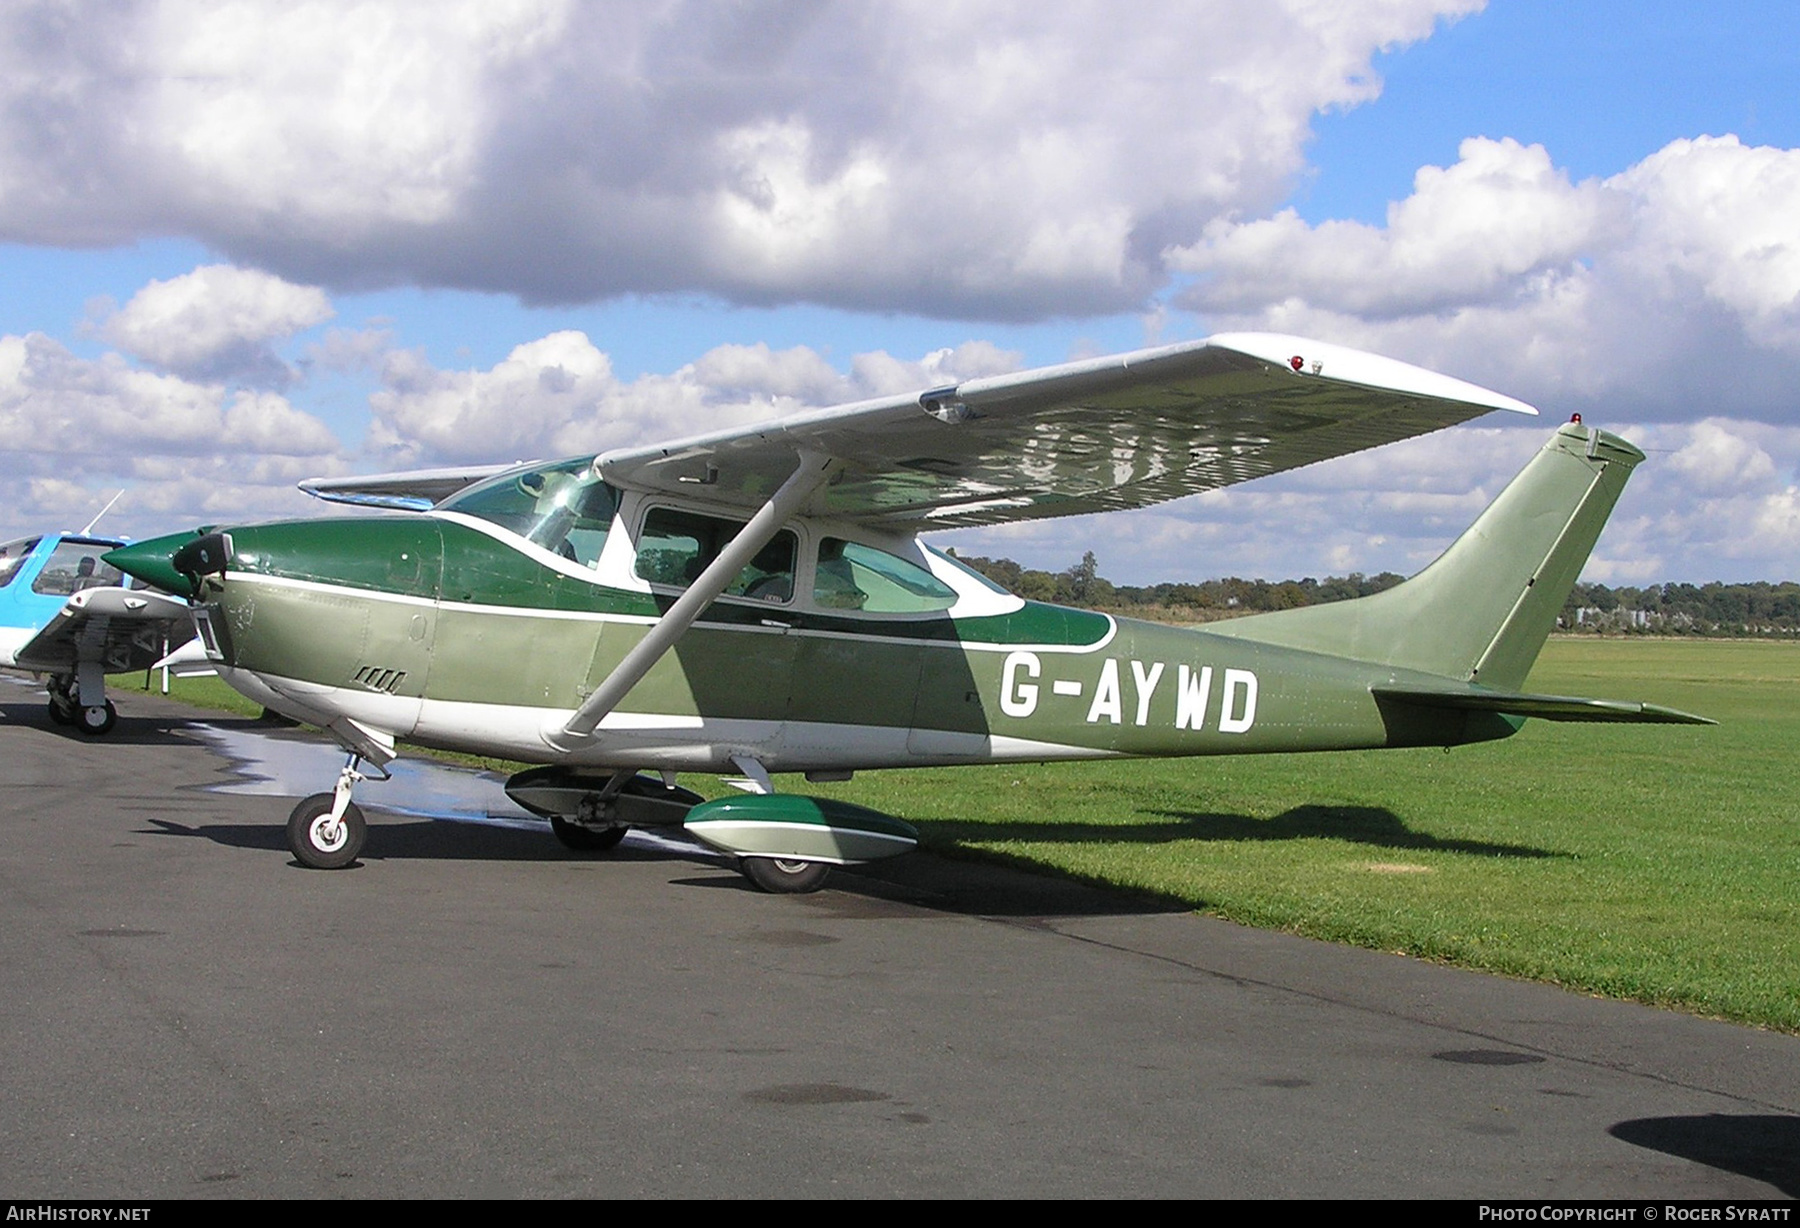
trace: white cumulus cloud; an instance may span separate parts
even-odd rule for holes
[[[235,377],[258,383],[286,383],[292,374],[271,346],[330,319],[334,313],[327,295],[317,287],[295,285],[262,271],[210,264],[169,280],[152,280],[101,325],[105,337],[131,355],[169,371],[201,379]]]
[[[633,292],[704,291],[742,302],[810,301],[935,315],[1021,318],[1136,307],[1165,280],[1164,249],[1193,241],[1207,221],[1277,203],[1300,170],[1313,116],[1377,96],[1372,57],[1481,6],[1481,0],[1147,0],[1124,18],[1115,4],[850,0],[580,4],[567,0],[467,0],[382,6],[342,0],[271,6],[224,0],[143,0],[94,9],[42,0],[14,6],[0,22],[0,238],[31,243],[117,243],[152,234],[188,234],[239,263],[336,290],[407,283],[506,292],[537,302],[574,302]]]
[[[316,456],[337,451],[336,437],[317,418],[297,409],[278,394],[228,388],[135,369],[116,354],[93,360],[81,358],[50,337],[36,333],[0,337],[0,432],[19,455],[63,456],[74,466],[89,456],[111,456],[125,453],[170,456],[198,455],[227,448],[286,456]]]
[[[305,511],[292,485],[302,478],[343,468],[342,446],[326,424],[277,393],[142,370],[115,353],[85,359],[42,333],[0,336],[0,435],[8,440],[8,463],[0,469],[0,532],[7,536],[82,525],[120,489],[126,494],[102,528],[146,535],[209,521],[253,519]]]
[[[1455,166],[1420,170],[1411,196],[1391,206],[1383,228],[1335,220],[1311,227],[1289,211],[1261,219],[1212,225],[1199,243],[1172,252],[1172,264],[1198,278],[1183,300],[1220,326],[1269,328],[1320,336],[1403,357],[1488,384],[1561,413],[1577,410],[1614,421],[1719,416],[1794,422],[1800,409],[1790,392],[1800,374],[1800,167],[1800,150],[1752,148],[1728,136],[1678,140],[1617,175],[1571,183],[1542,148],[1484,139],[1465,140]]]
[[[379,366],[383,387],[369,398],[374,419],[369,446],[395,464],[459,463],[575,454],[696,434],[826,406],[1018,369],[1021,356],[985,342],[970,342],[907,361],[879,351],[855,355],[843,373],[807,346],[778,350],[763,344],[718,346],[674,371],[618,380],[608,356],[579,331],[568,330],[515,347],[506,359],[487,370],[449,371],[436,368],[418,351],[391,351]]]

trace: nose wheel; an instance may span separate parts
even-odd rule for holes
[[[341,815],[333,816],[335,793],[319,793],[302,800],[291,813],[286,830],[290,849],[303,865],[316,869],[336,869],[346,867],[356,860],[366,840],[367,826],[362,811],[353,803],[347,803]]]
[[[316,869],[339,869],[354,864],[366,841],[367,825],[363,812],[350,798],[353,785],[368,778],[358,770],[360,758],[353,754],[342,770],[334,791],[311,795],[300,802],[290,814],[286,829],[289,848],[301,865]]]

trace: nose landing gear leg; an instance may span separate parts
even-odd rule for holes
[[[317,869],[335,869],[347,867],[356,860],[366,840],[367,824],[362,812],[350,798],[354,784],[371,778],[359,770],[362,757],[351,753],[332,792],[314,794],[302,800],[291,813],[286,830],[290,849],[303,865]],[[378,779],[388,779],[384,770]]]

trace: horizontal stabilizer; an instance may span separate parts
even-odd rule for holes
[[[1639,702],[1499,691],[1476,688],[1460,689],[1391,685],[1371,688],[1376,698],[1396,700],[1417,706],[1464,711],[1492,712],[1497,714],[1563,721],[1656,723],[1714,725],[1716,721],[1660,705]]]

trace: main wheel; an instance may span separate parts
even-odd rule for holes
[[[552,815],[550,819],[552,830],[557,839],[568,849],[580,852],[605,852],[615,847],[624,839],[627,829],[622,826],[598,830]]]
[[[301,801],[291,813],[286,830],[290,849],[303,865],[317,869],[334,869],[346,867],[356,860],[366,839],[367,827],[363,814],[354,803],[348,804],[340,821],[333,829],[330,818],[334,797],[334,793],[326,792],[313,795]]]
[[[112,730],[116,723],[117,713],[114,704],[109,700],[100,705],[92,705],[79,708],[77,712],[77,725],[81,732],[90,736],[101,736]]]
[[[815,892],[823,886],[831,870],[830,864],[768,857],[746,857],[741,860],[739,869],[755,886],[766,892],[780,894],[798,894]]]
[[[54,695],[48,700],[48,713],[52,723],[66,727],[74,722],[74,716],[72,710]]]

